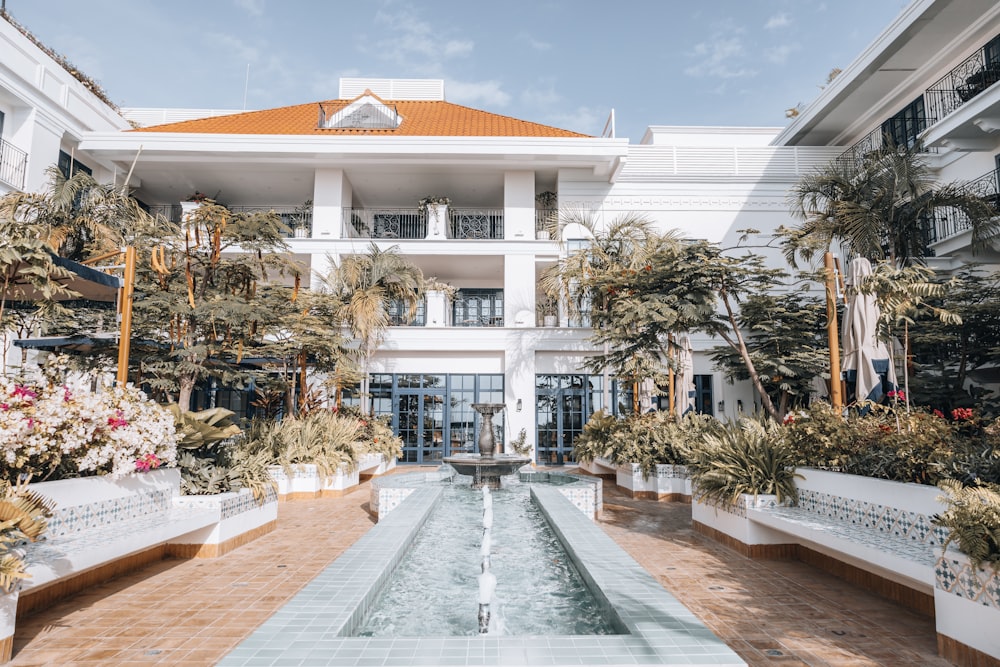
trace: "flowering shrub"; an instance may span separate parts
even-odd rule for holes
[[[931,411],[913,410],[908,414],[903,410],[877,406],[864,416],[850,415],[846,418],[825,403],[816,403],[807,410],[797,412],[792,420],[786,420],[788,437],[796,456],[796,465],[838,470],[847,473],[906,482],[933,484],[949,478],[964,480],[979,479],[993,481],[1000,473],[1000,452],[989,435],[992,431],[980,427],[972,410],[958,408],[950,421],[940,410]]]
[[[12,481],[29,474],[34,480],[63,478],[91,474],[109,474],[117,476],[143,469],[136,462],[154,457],[158,465],[175,463],[176,441],[172,415],[145,397],[144,393],[132,387],[105,388],[100,392],[89,391],[89,379],[42,386],[0,376],[0,476]]]

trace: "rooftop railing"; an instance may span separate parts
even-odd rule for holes
[[[19,149],[3,139],[0,139],[0,179],[19,190],[23,190],[25,183],[27,160],[27,153]]]

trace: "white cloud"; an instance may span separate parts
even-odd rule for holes
[[[745,66],[743,62],[746,58],[746,51],[739,36],[730,36],[716,35],[711,39],[697,44],[690,55],[699,61],[685,69],[684,73],[690,76],[702,77],[730,78],[755,75],[755,71]]]
[[[503,90],[500,83],[496,81],[466,82],[448,79],[446,83],[446,96],[449,101],[468,106],[504,107],[510,103],[511,96]]]
[[[764,50],[764,57],[769,61],[776,64],[782,64],[786,63],[790,55],[800,49],[797,43],[784,44],[769,48]]]
[[[549,42],[541,40],[525,32],[522,32],[517,35],[517,40],[524,42],[532,49],[538,51],[547,51],[553,49],[553,44]]]
[[[786,27],[791,25],[791,20],[787,13],[778,13],[768,19],[764,26],[765,29],[771,30]]]
[[[474,42],[462,39],[445,39],[435,25],[420,19],[410,7],[403,7],[394,12],[379,10],[375,16],[375,21],[386,27],[389,34],[376,42],[370,52],[408,71],[429,74],[440,73],[445,60],[469,55],[474,49]]]
[[[528,88],[520,93],[519,98],[522,105],[540,108],[553,108],[558,106],[563,103],[564,97],[557,92],[551,86],[545,89],[535,88]]]
[[[242,62],[256,62],[259,56],[258,49],[245,42],[236,36],[223,33],[209,32],[204,34],[204,41],[214,50],[223,53],[227,53],[235,59]]]
[[[551,114],[544,123],[562,129],[594,135],[599,135],[603,128],[610,114],[611,109],[599,110],[588,107],[579,107],[573,111],[566,113]]]
[[[257,17],[262,16],[264,12],[264,0],[234,0],[234,4],[245,11],[252,16]]]

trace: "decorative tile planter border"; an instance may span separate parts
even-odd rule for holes
[[[962,665],[1000,665],[1000,575],[1000,569],[973,567],[964,554],[954,554],[950,552],[938,559],[935,568],[935,581],[934,600],[939,652],[942,656]]]
[[[682,465],[657,464],[652,474],[648,476],[643,474],[641,466],[637,463],[632,463],[617,467],[616,486],[629,490],[633,498],[640,498],[656,500],[667,500],[687,502],[691,502],[691,487],[690,476],[686,467]]]

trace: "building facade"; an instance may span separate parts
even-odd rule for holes
[[[595,409],[617,412],[631,406],[630,390],[605,375],[587,374],[582,363],[592,351],[585,322],[570,320],[564,306],[545,310],[538,287],[539,275],[585,235],[568,228],[563,242],[546,237],[543,221],[556,210],[585,210],[603,222],[634,211],[688,237],[734,245],[744,229],[760,230],[755,245],[768,245],[779,226],[792,224],[787,192],[802,176],[836,158],[861,152],[888,133],[900,142],[923,141],[941,180],[959,179],[996,197],[996,154],[1000,152],[1000,76],[1000,7],[985,0],[916,0],[786,128],[678,127],[652,125],[638,143],[612,136],[593,137],[448,103],[442,80],[343,79],[336,98],[284,108],[231,114],[134,110],[127,115],[144,126],[135,130],[119,115],[77,91],[40,52],[33,53],[1,22],[4,37],[38,62],[3,59],[0,106],[7,120],[3,136],[28,156],[24,180],[5,187],[37,189],[42,183],[34,168],[55,162],[61,150],[102,180],[120,179],[131,170],[131,186],[138,200],[178,220],[182,203],[197,191],[236,210],[276,210],[295,231],[287,241],[295,257],[316,279],[342,256],[366,252],[369,245],[395,246],[425,273],[455,288],[455,296],[430,292],[414,321],[399,320],[374,358],[362,391],[376,413],[391,414],[409,463],[435,462],[452,453],[474,449],[477,422],[471,402],[503,402],[503,438],[508,441],[524,429],[540,463],[570,461],[572,442]],[[755,396],[748,383],[729,384],[706,355],[719,341],[694,339],[698,409],[723,419],[754,410]],[[962,221],[945,212],[927,224],[936,267],[953,271],[974,258]],[[995,249],[975,258],[996,261]],[[428,197],[447,204],[423,206]]]

